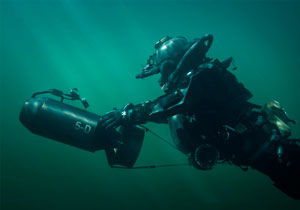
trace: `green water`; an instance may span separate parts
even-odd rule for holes
[[[90,106],[89,111],[102,115],[115,107],[121,107],[128,102],[136,103],[153,99],[162,94],[157,82],[158,76],[143,80],[135,80],[135,74],[139,73],[148,56],[153,53],[154,42],[166,35],[175,36],[181,35],[191,39],[202,36],[206,33],[213,33],[215,40],[207,56],[223,59],[234,56],[238,70],[234,73],[254,95],[253,102],[262,104],[274,99],[279,100],[291,118],[300,121],[300,102],[299,97],[300,61],[299,57],[300,43],[300,3],[296,1],[252,1],[248,1],[154,0],[135,1],[57,0],[0,0],[0,55],[0,92],[1,182],[1,210],[15,209],[20,210],[101,209],[105,210],[118,209],[201,209],[205,210],[228,209],[253,210],[300,209],[300,201],[293,200],[275,188],[269,178],[252,170],[245,172],[234,166],[225,166],[221,165],[210,171],[200,171],[187,166],[146,170],[122,170],[109,168],[103,151],[91,153],[34,135],[24,128],[18,120],[19,111],[24,101],[34,92],[54,88],[65,89],[77,87],[80,94],[88,99]],[[185,163],[187,158],[150,134],[147,134],[137,165]],[[149,123],[149,127],[166,138],[170,139],[168,127]],[[300,128],[297,124],[294,128],[294,136],[300,136]]]

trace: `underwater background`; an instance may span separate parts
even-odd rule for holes
[[[211,171],[201,171],[188,166],[135,170],[112,169],[108,166],[104,151],[92,153],[32,134],[19,121],[19,112],[26,99],[36,92],[54,88],[64,90],[76,87],[81,95],[87,98],[90,105],[89,111],[102,115],[115,107],[120,108],[129,102],[136,103],[154,99],[163,94],[158,84],[159,75],[142,80],[136,80],[135,75],[140,72],[149,55],[154,53],[154,43],[164,36],[185,36],[190,40],[208,33],[214,34],[214,42],[207,56],[223,60],[233,55],[237,68],[234,73],[238,78],[254,95],[251,101],[261,105],[274,99],[279,101],[291,118],[300,122],[300,102],[299,98],[300,86],[300,5],[298,1],[280,0],[248,1],[204,0],[106,0],[0,0],[0,127],[1,149],[1,210],[11,210],[96,209],[112,210],[117,209],[203,209],[207,210],[226,209],[260,210],[300,209],[300,201],[296,201],[286,195],[273,186],[269,178],[251,169],[246,173],[236,166],[218,165]],[[148,132],[136,166],[182,163],[187,163],[186,157]],[[171,141],[168,126],[150,123],[148,127]],[[293,137],[300,137],[300,124],[293,126]],[[73,102],[75,106],[81,107],[80,102]]]

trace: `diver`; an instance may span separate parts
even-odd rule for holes
[[[200,170],[210,170],[217,164],[233,164],[246,171],[250,167],[268,176],[273,180],[276,187],[295,199],[300,199],[300,139],[292,139],[290,123],[296,123],[288,117],[286,113],[277,101],[273,101],[261,106],[248,102],[253,94],[239,82],[230,69],[233,62],[232,57],[222,61],[205,56],[213,43],[213,36],[209,34],[190,41],[183,37],[164,37],[155,44],[155,53],[150,56],[141,73],[135,76],[138,80],[160,73],[159,85],[163,88],[164,94],[152,101],[148,101],[134,105],[130,103],[119,109],[115,109],[101,116],[62,102],[66,100],[79,100],[86,109],[89,105],[85,98],[81,98],[75,88],[65,92],[55,89],[35,93],[23,105],[20,115],[20,122],[33,133],[91,152],[104,150],[110,167],[118,167],[133,168],[143,143],[144,135],[147,130],[142,124],[149,122],[164,123],[169,125],[175,147],[188,157],[189,164]],[[38,97],[42,94],[50,94],[60,98],[60,101],[47,97]]]
[[[152,101],[148,101],[136,105],[128,104],[122,109],[115,109],[100,118],[100,122],[106,130],[114,129],[121,125],[139,125],[147,122],[168,123],[174,143],[179,150],[188,155],[190,164],[199,169],[206,170],[212,169],[215,164],[220,163],[234,164],[246,170],[250,167],[264,173],[274,181],[274,185],[284,192],[296,199],[300,199],[300,139],[288,139],[291,134],[290,123],[296,123],[290,119],[277,101],[273,101],[263,106],[254,105],[248,101],[252,96],[251,92],[244,87],[228,69],[232,63],[232,57],[222,61],[205,56],[213,41],[213,36],[208,34],[200,38],[189,41],[183,37],[164,37],[155,44],[155,53],[151,55],[142,71],[136,78],[141,79],[160,73],[159,83],[165,94]]]

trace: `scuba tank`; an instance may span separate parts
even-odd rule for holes
[[[56,89],[49,89],[51,90],[36,93],[24,103],[19,116],[21,123],[30,131],[35,134],[67,144],[87,151],[94,152],[98,150],[105,150],[110,165],[120,165],[128,167],[132,167],[136,161],[141,148],[144,136],[144,130],[136,126],[127,126],[124,128],[120,129],[120,132],[114,129],[106,130],[101,124],[101,116],[62,102],[65,100],[80,100],[86,109],[89,105],[85,98],[81,98],[77,93],[78,90],[74,88],[65,93]],[[46,92],[61,98],[60,101],[47,97],[37,97],[37,95],[46,94]]]

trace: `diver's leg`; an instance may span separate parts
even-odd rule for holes
[[[256,157],[256,159],[251,161],[250,166],[255,169],[267,175],[274,181],[274,185],[282,191],[292,197],[296,199],[300,199],[300,139],[284,139],[279,141],[275,144],[269,144],[260,155]]]

